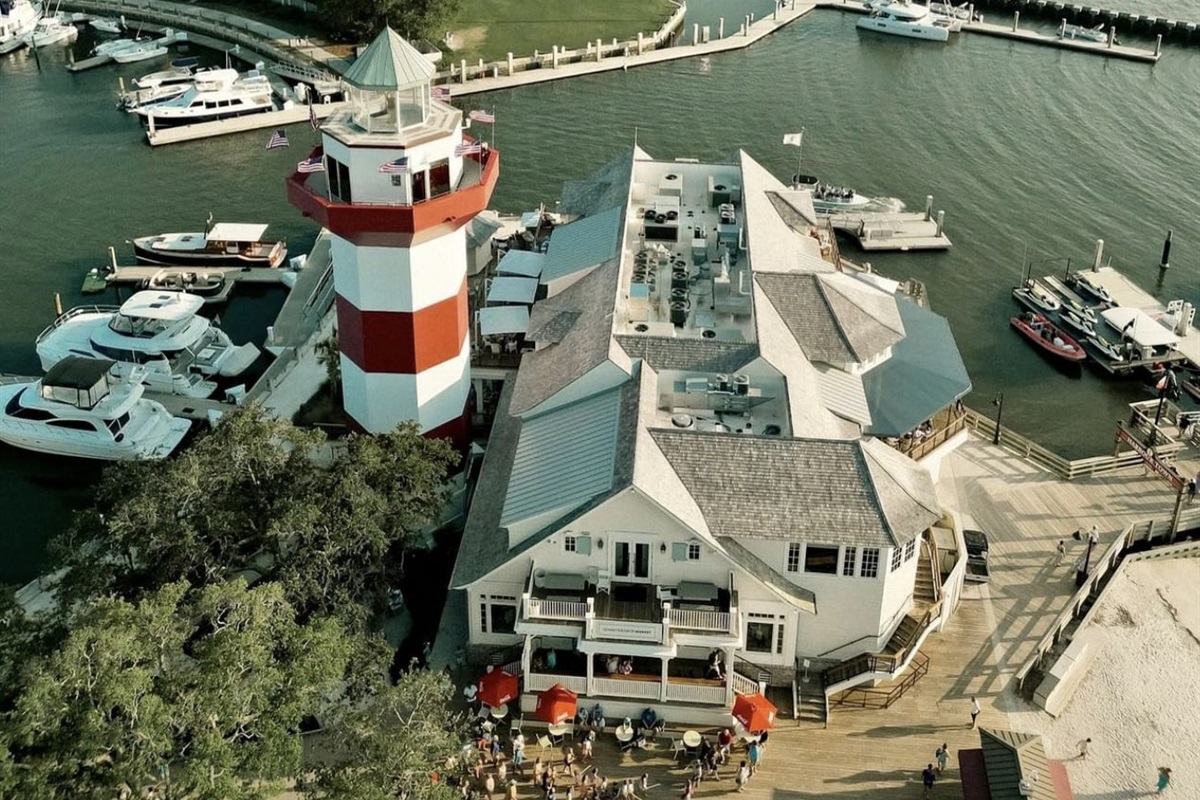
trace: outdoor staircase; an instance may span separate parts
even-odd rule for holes
[[[888,655],[893,656],[906,652],[915,641],[922,631],[921,620],[926,610],[926,606],[916,607],[902,618],[901,622],[885,646],[883,652]]]
[[[933,567],[929,552],[929,548],[926,542],[922,541],[919,548],[919,556],[913,594],[914,606],[932,604],[938,600],[937,593],[940,582],[934,574]]]
[[[824,728],[827,724],[827,706],[819,672],[813,672],[806,681],[798,674],[796,684],[798,703],[796,711],[796,726],[803,728]]]

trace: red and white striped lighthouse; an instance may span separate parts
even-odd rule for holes
[[[368,432],[387,432],[403,421],[415,420],[426,435],[451,438],[464,445],[468,432],[467,406],[470,384],[466,225],[488,205],[499,174],[499,154],[464,137],[461,112],[431,95],[432,63],[391,29],[386,27],[343,76],[349,87],[349,108],[328,118],[321,128],[324,173],[296,173],[288,179],[289,202],[331,231],[344,406],[354,425]]]

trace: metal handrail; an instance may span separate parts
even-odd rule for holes
[[[91,305],[89,306],[77,306],[62,314],[50,325],[45,328],[38,336],[35,340],[35,344],[40,343],[45,336],[69,320],[81,315],[88,313],[115,313],[120,310],[120,306],[106,305]]]

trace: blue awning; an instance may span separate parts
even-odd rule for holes
[[[872,422],[866,433],[877,436],[899,436],[909,432],[965,395],[971,388],[971,383],[948,323],[944,318],[917,305],[907,298],[898,298],[897,304],[905,330],[905,337],[893,346],[892,355],[887,361],[864,374],[863,383]]]

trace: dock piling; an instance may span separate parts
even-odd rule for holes
[[[700,41],[699,36],[699,23],[693,23],[693,30],[692,43],[695,44]]]
[[[1104,239],[1097,239],[1092,269],[1093,272],[1098,271],[1102,261],[1104,245]]]
[[[926,221],[932,220],[933,200],[933,195],[926,195],[925,213],[925,217]]]
[[[724,39],[724,34],[725,20],[724,16],[719,18],[718,33],[718,39]]]
[[[1014,17],[1013,22],[1012,29],[1015,33],[1019,28],[1020,10],[1014,12]]]
[[[1154,52],[1156,57],[1160,56],[1161,54],[1162,41],[1163,37],[1161,33],[1156,35],[1156,40]]]
[[[937,213],[936,235],[940,237],[943,233],[944,221],[944,217],[945,213],[944,210],[939,210]]]
[[[1160,264],[1160,270],[1165,270],[1169,268],[1169,261],[1172,243],[1172,237],[1173,231],[1169,229],[1164,241]]]
[[[56,313],[57,317],[61,317],[63,313],[63,308],[60,294],[56,292],[54,296],[54,300]]]

